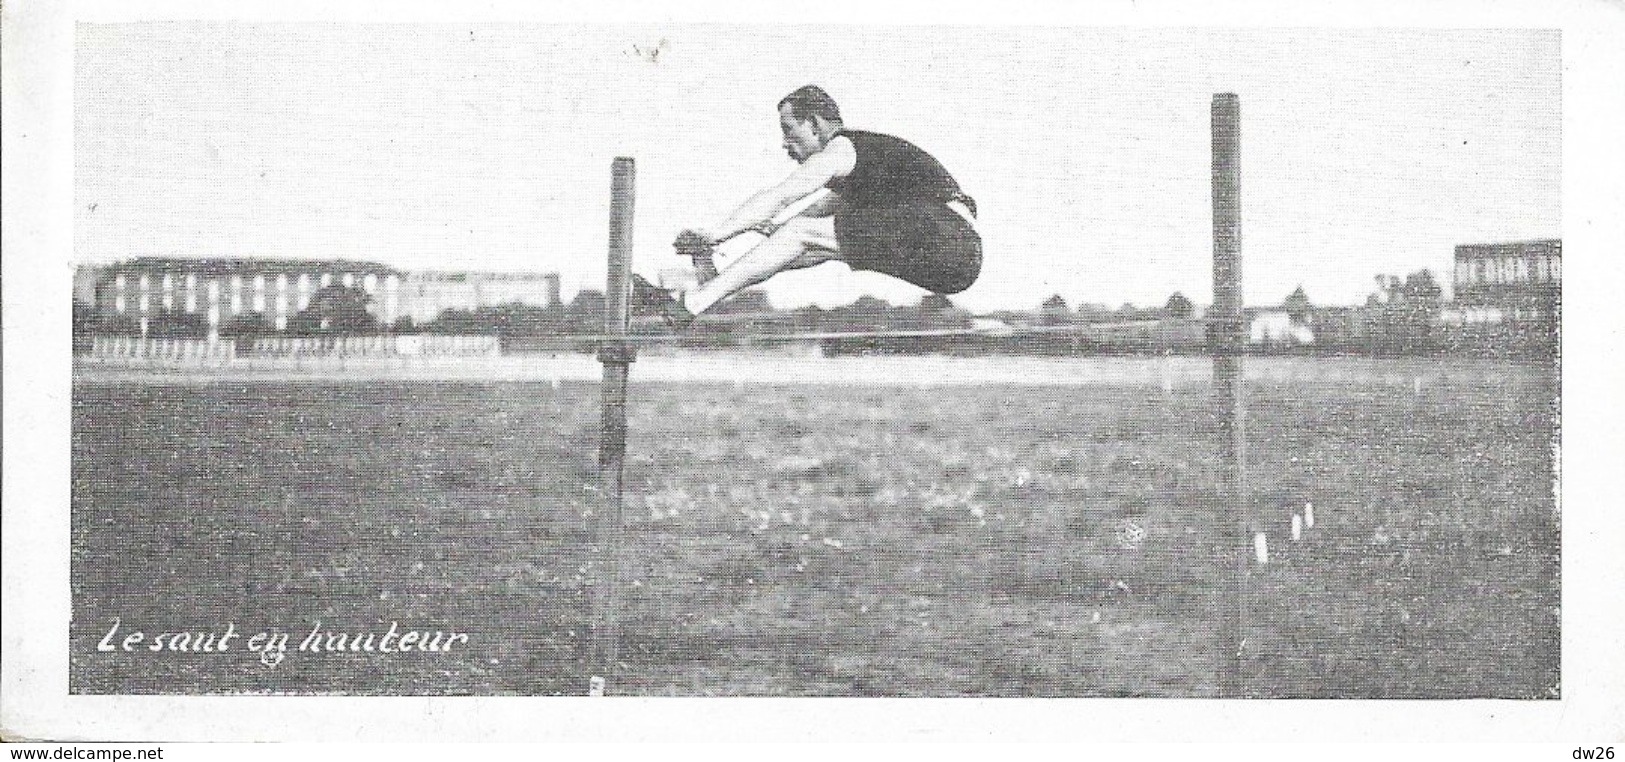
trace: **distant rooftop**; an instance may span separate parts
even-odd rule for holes
[[[352,273],[385,275],[402,273],[395,268],[378,262],[338,259],[258,258],[242,257],[216,258],[159,257],[139,257],[101,266],[105,270],[131,272],[191,272],[212,275],[311,272]]]
[[[1532,240],[1477,244],[1463,244],[1455,246],[1455,256],[1462,258],[1473,258],[1515,256],[1522,254],[1536,254],[1561,255],[1562,245],[1561,239],[1534,239]]]
[[[418,270],[410,272],[409,279],[423,281],[447,281],[460,282],[472,279],[483,282],[518,281],[546,281],[558,278],[558,273],[549,272],[515,271],[428,270]]]

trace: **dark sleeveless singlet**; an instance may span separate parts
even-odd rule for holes
[[[939,294],[953,294],[968,288],[978,277],[981,266],[981,238],[970,222],[946,205],[951,201],[959,201],[975,215],[975,203],[936,159],[907,141],[887,135],[857,130],[844,130],[840,133],[853,142],[857,154],[853,172],[827,184],[842,200],[835,215],[836,238],[844,259],[853,269],[883,272]]]

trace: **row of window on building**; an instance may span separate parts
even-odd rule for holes
[[[1438,319],[1441,324],[1452,326],[1488,324],[1498,324],[1508,320],[1523,321],[1549,320],[1555,317],[1550,312],[1534,306],[1453,306],[1442,309]]]
[[[340,261],[255,259],[202,260],[144,257],[108,266],[87,266],[75,272],[75,290],[103,310],[139,318],[143,323],[160,311],[206,315],[211,327],[242,313],[260,313],[279,330],[285,329],[290,318],[307,309],[316,292],[332,285],[361,289],[369,295],[368,310],[386,325],[404,317],[420,323],[433,320],[447,309],[471,310],[517,303],[540,307],[556,307],[559,303],[559,276],[555,273],[511,272],[403,272],[374,263]]]
[[[120,314],[132,313],[145,314],[159,310],[192,313],[206,312],[212,325],[222,318],[250,311],[267,314],[279,330],[286,328],[288,318],[307,308],[314,292],[336,283],[348,287],[358,287],[382,297],[377,306],[380,319],[387,323],[394,320],[398,312],[400,277],[393,274],[361,273],[307,272],[200,277],[196,272],[133,273],[117,272],[109,281],[111,288],[104,291],[98,299],[102,306]]]

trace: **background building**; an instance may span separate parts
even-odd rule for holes
[[[360,261],[239,258],[186,258],[142,257],[118,263],[81,268],[75,275],[75,298],[91,301],[100,313],[135,321],[144,336],[153,320],[163,317],[187,316],[206,322],[210,335],[218,334],[221,325],[241,315],[259,314],[272,330],[286,330],[291,319],[310,306],[313,293],[334,284],[363,290],[369,297],[366,309],[385,327],[406,316],[420,323],[434,320],[445,308],[470,310],[516,302],[543,307],[559,305],[559,282],[557,274],[521,273],[406,273],[380,263]]]
[[[1252,345],[1289,346],[1311,345],[1315,343],[1315,334],[1312,326],[1297,319],[1286,308],[1266,308],[1244,310],[1249,330],[1247,342]]]
[[[1547,239],[1520,242],[1460,245],[1455,248],[1454,287],[1454,304],[1440,316],[1445,323],[1493,323],[1507,320],[1525,322],[1553,322],[1559,318],[1561,301],[1561,239]]]
[[[557,273],[504,272],[459,272],[425,271],[409,273],[404,276],[401,297],[404,308],[403,314],[419,324],[432,321],[448,308],[473,312],[481,308],[515,304],[546,308],[560,306],[560,281]]]

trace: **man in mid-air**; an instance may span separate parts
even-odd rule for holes
[[[840,260],[852,269],[882,272],[940,295],[963,291],[976,281],[982,265],[981,238],[975,228],[976,204],[936,159],[907,141],[887,135],[845,128],[836,102],[820,88],[808,84],[780,100],[778,109],[784,149],[800,166],[780,183],[755,194],[716,226],[684,230],[674,243],[679,253],[694,257],[701,284],[686,293],[667,292],[635,277],[635,300],[657,311],[674,327],[686,328],[697,315],[742,289],[761,283],[779,272]],[[764,233],[766,238],[717,273],[710,261],[715,245],[746,232]],[[810,200],[810,204],[780,224],[772,222],[789,208]]]

